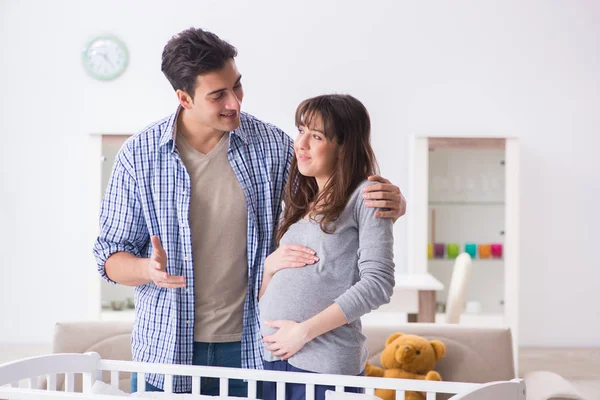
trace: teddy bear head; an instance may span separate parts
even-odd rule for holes
[[[422,337],[415,335],[408,335],[400,333],[395,333],[388,338],[384,349],[381,356],[381,364],[384,369],[399,369],[416,374],[425,374],[429,371],[433,370],[437,361],[441,359],[445,354],[446,347],[441,341],[435,340],[428,340]]]

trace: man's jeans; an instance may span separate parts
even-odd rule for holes
[[[241,368],[241,342],[217,343],[208,343],[194,342],[193,357],[193,365],[213,366]],[[201,394],[213,396],[219,395],[219,379],[201,377]],[[240,397],[247,397],[247,383],[241,380],[229,379],[229,396]],[[137,392],[137,374],[132,372],[131,379],[131,393]],[[146,382],[146,391],[162,391],[162,390]]]

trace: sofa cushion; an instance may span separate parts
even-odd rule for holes
[[[445,324],[414,324],[400,324],[396,330],[388,326],[384,327],[368,326],[363,327],[363,332],[367,337],[367,345],[369,352],[369,360],[373,365],[381,366],[379,359],[387,338],[393,333],[398,332],[419,335],[431,340],[441,340],[446,346],[446,352],[445,357],[439,360],[435,368],[445,381],[468,382],[481,383],[500,380],[509,380],[515,378],[515,374],[512,347],[512,337],[508,328],[484,328]]]
[[[103,359],[120,360],[125,360],[127,361],[132,360],[131,345],[131,333],[121,333],[103,340],[88,347],[84,352],[96,352],[100,354]]]
[[[78,322],[74,323],[56,323],[53,342],[53,353],[77,353],[96,352],[104,359],[132,361],[131,348],[131,333],[134,325],[129,322]],[[130,392],[130,373],[121,372],[119,376],[119,388],[124,391]],[[82,392],[82,379],[81,374],[76,374],[74,381],[75,392]],[[56,376],[56,388],[64,391],[64,373]],[[110,372],[104,371],[102,377],[103,382],[110,383]],[[42,378],[40,384],[41,388],[46,388],[46,380]]]

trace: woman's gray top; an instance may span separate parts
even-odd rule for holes
[[[277,330],[264,325],[265,321],[282,320],[305,321],[324,310],[334,302],[338,304],[346,317],[348,323],[314,339],[288,360],[292,366],[313,372],[352,375],[358,375],[364,370],[367,357],[365,337],[361,332],[360,317],[389,302],[395,284],[393,254],[393,223],[391,219],[374,217],[375,209],[366,207],[362,196],[364,188],[373,182],[363,181],[352,194],[345,209],[335,223],[336,231],[332,234],[325,234],[318,223],[312,220],[303,219],[292,225],[282,238],[281,243],[302,245],[314,250],[320,260],[314,264],[299,268],[282,269],[274,275],[259,303],[262,337],[270,335]],[[281,360],[265,348],[264,357],[266,361]]]

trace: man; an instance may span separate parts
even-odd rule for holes
[[[132,337],[132,352],[134,361],[252,368],[262,368],[262,346],[258,318],[257,300],[266,256],[273,251],[273,238],[281,208],[281,199],[293,152],[293,140],[281,130],[240,111],[243,92],[240,75],[235,64],[236,49],[213,34],[199,29],[188,29],[173,37],[165,46],[162,57],[162,70],[176,92],[180,105],[175,113],[130,138],[117,155],[113,171],[101,208],[101,231],[94,248],[99,272],[107,281],[135,287],[136,316]],[[372,207],[386,208],[390,211],[379,211],[380,217],[397,218],[404,214],[404,200],[398,188],[381,178],[373,177],[383,183],[371,186]],[[314,263],[310,249],[299,247],[288,255],[290,261]],[[146,390],[160,390],[164,384],[162,375],[150,374],[146,376]],[[191,391],[191,378],[174,377],[173,388],[175,392]],[[243,382],[231,380],[230,395],[245,397],[247,388]],[[202,394],[215,395],[218,391],[216,380],[208,380],[202,383]],[[132,391],[136,388],[137,376],[132,375]]]

